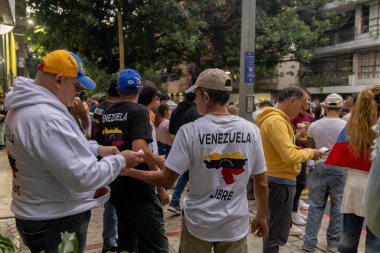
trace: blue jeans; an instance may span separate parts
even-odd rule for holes
[[[328,246],[337,247],[342,229],[342,215],[340,212],[343,193],[347,174],[347,170],[341,167],[327,166],[323,163],[318,163],[309,175],[309,196],[310,204],[307,223],[305,231],[304,240],[305,245],[312,247],[316,245],[318,242],[317,238],[328,197],[330,196],[331,203],[330,214],[330,219],[328,227],[326,231],[327,237],[327,242]]]
[[[173,194],[172,199],[170,203],[170,206],[179,206],[180,198],[181,200],[181,195],[185,188],[189,179],[189,172],[188,170],[182,174],[177,181]]]
[[[16,218],[16,226],[22,238],[24,244],[29,248],[32,253],[37,253],[44,251],[47,253],[58,253],[58,246],[61,242],[61,233],[66,231],[71,233],[75,232],[78,240],[78,248],[79,252],[84,252],[86,243],[87,231],[91,215],[91,210],[77,214],[57,219],[39,221],[23,220]]]
[[[103,231],[102,235],[103,239],[103,250],[111,249],[114,246],[116,246],[117,238],[117,219],[116,212],[114,207],[111,203],[109,199],[104,205],[103,220]]]
[[[358,216],[354,214],[343,214],[343,232],[341,236],[338,249],[342,253],[357,253],[357,250],[360,238],[364,220],[364,217]],[[380,252],[380,239],[375,236],[367,227],[367,232],[365,246],[365,253],[373,253]]]

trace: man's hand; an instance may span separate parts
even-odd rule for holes
[[[319,150],[313,149],[314,154],[313,159],[314,160],[318,160],[322,158],[324,155],[325,157],[325,154]]]
[[[267,220],[262,218],[259,218],[255,217],[252,222],[251,227],[251,231],[254,235],[255,237],[259,237],[259,238],[263,237],[267,237],[269,232],[268,227]]]
[[[119,153],[124,157],[126,164],[126,168],[132,168],[141,163],[144,161],[143,158],[143,153],[139,152],[129,151],[131,150],[126,150]]]
[[[99,146],[97,150],[99,156],[104,157],[109,155],[113,155],[121,153],[120,152],[116,146]]]
[[[5,120],[6,116],[2,114],[0,114],[0,122],[3,122]]]
[[[132,168],[125,168],[121,169],[121,170],[119,175],[122,176],[130,176],[130,174],[132,170]]]
[[[302,128],[304,129],[299,130],[301,129],[296,129],[295,139],[298,140],[300,138],[304,137],[306,134],[306,128]]]
[[[109,192],[109,188],[108,190],[106,187],[102,187],[100,188],[95,191],[94,198],[95,199],[99,198],[105,195]]]
[[[160,201],[163,206],[167,205],[168,204],[169,204],[170,199],[168,194],[166,190],[163,188],[158,188],[158,196]]]
[[[166,158],[165,160],[165,155],[160,155],[162,156],[157,156],[157,166],[159,166],[160,170],[162,170],[166,167],[164,165]]]

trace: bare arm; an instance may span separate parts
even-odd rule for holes
[[[143,181],[150,184],[154,185],[158,187],[170,188],[174,183],[178,177],[180,175],[166,167],[162,170],[158,171],[145,171],[133,169],[123,169],[120,174],[122,176],[129,176]]]
[[[169,138],[171,142],[174,142],[175,136],[176,135],[173,135],[169,134]]]
[[[165,188],[163,187],[157,187],[159,197],[161,204],[165,206],[167,203],[168,205],[170,200],[168,195]],[[150,171],[158,171],[160,170],[156,164],[148,164]]]
[[[253,221],[252,220],[251,229],[252,233],[257,237],[266,237],[268,234],[267,214],[268,202],[268,195],[269,195],[267,177],[265,172],[254,176],[254,190],[256,202],[257,210],[257,214]]]
[[[257,213],[256,217],[266,219],[267,215],[268,201],[268,187],[267,176],[265,172],[257,175],[254,175],[254,190],[256,202],[257,209]]]
[[[143,158],[146,163],[151,164],[155,164],[159,166],[161,168],[164,166],[165,158],[161,156],[158,156],[152,153],[145,139],[137,139],[139,140],[134,140],[132,143],[132,151],[138,152],[140,149],[144,151],[144,155]]]

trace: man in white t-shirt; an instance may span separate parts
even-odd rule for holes
[[[267,236],[268,232],[266,217],[266,212],[268,200],[268,191],[265,162],[259,129],[252,123],[228,113],[227,106],[231,89],[231,80],[225,72],[219,69],[207,69],[201,73],[196,82],[187,92],[195,92],[198,113],[205,116],[181,127],[176,136],[170,153],[165,163],[165,169],[161,171],[144,171],[132,169],[124,169],[123,174],[160,186],[171,187],[179,175],[189,170],[189,191],[183,202],[184,219],[181,236],[180,253],[210,253],[213,247],[215,253],[242,252],[247,252],[247,235],[249,231],[249,211],[246,193],[246,186],[250,177],[254,175],[257,212],[257,214],[251,225],[252,232],[259,237]]]
[[[323,157],[322,159],[315,161],[315,168],[309,174],[309,195],[310,205],[304,238],[304,244],[303,249],[309,252],[313,251],[317,243],[318,233],[328,197],[330,197],[331,204],[329,225],[327,229],[327,252],[337,252],[337,246],[339,242],[339,238],[342,231],[342,216],[340,212],[342,197],[347,173],[345,168],[325,165],[326,157]],[[343,107],[343,98],[339,95],[335,93],[328,95],[322,105],[327,113],[325,117],[311,124],[308,131],[308,147],[319,149],[324,148],[331,149],[336,142],[340,133],[347,123],[338,117]]]

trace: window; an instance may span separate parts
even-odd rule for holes
[[[371,52],[363,53],[359,54],[359,70],[358,77],[359,79],[363,79],[380,78],[380,51],[374,51],[376,52]]]
[[[362,5],[362,17],[361,21],[362,25],[362,31],[360,32],[364,33],[367,33],[369,30],[369,19],[370,7],[365,5]]]

